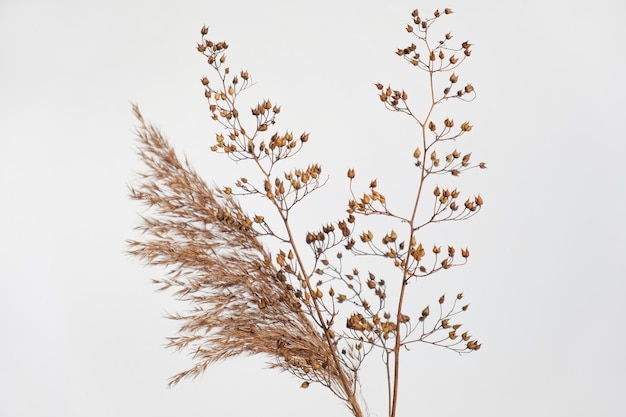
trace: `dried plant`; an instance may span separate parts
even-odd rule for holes
[[[351,197],[348,202],[346,218],[298,236],[293,232],[291,214],[294,206],[324,184],[319,164],[279,173],[284,161],[302,150],[309,138],[308,134],[279,133],[273,129],[281,108],[266,99],[251,108],[252,119],[246,120],[240,113],[239,96],[252,85],[247,70],[234,75],[226,65],[227,43],[207,40],[208,28],[201,28],[202,40],[197,47],[217,76],[201,78],[212,119],[223,128],[211,149],[236,161],[247,161],[258,169],[258,179],[239,178],[232,187],[209,187],[187,162],[182,163],[159,131],[145,122],[136,106],[132,107],[138,120],[139,155],[148,168],[130,194],[152,208],[140,227],[143,239],[129,242],[129,252],[152,265],[167,267],[166,277],[153,280],[164,290],[171,290],[191,307],[190,311],[170,316],[182,324],[177,335],[169,339],[169,347],[190,352],[196,364],[172,378],[170,384],[198,376],[211,363],[245,353],[266,355],[271,366],[290,372],[301,380],[303,389],[316,382],[330,389],[358,417],[367,415],[364,399],[359,396],[359,372],[366,357],[373,351],[381,351],[387,378],[389,417],[397,415],[400,359],[404,347],[419,342],[443,347],[460,353],[478,350],[481,345],[453,319],[469,307],[462,304],[462,292],[452,297],[441,296],[432,309],[430,305],[416,309],[407,302],[406,287],[422,278],[466,263],[470,250],[433,245],[429,255],[420,237],[424,228],[439,223],[469,219],[481,210],[483,199],[478,195],[461,202],[461,191],[438,186],[432,179],[445,174],[455,177],[472,168],[485,168],[485,163],[472,164],[470,154],[452,150],[440,158],[438,153],[473,129],[467,121],[457,126],[451,117],[436,120],[435,107],[449,100],[471,101],[475,94],[472,84],[455,89],[460,77],[454,72],[471,54],[469,41],[454,48],[450,32],[433,43],[431,25],[452,11],[447,8],[423,19],[415,9],[406,30],[415,40],[396,54],[427,75],[429,95],[421,98],[428,104],[423,114],[416,114],[409,104],[408,93],[375,83],[380,100],[388,110],[411,117],[417,128],[416,141],[405,145],[405,151],[411,153],[419,175],[411,205],[402,211],[392,210],[373,179],[364,193],[355,194],[355,170],[348,169]],[[398,284],[390,284],[369,272],[362,275],[357,268],[344,266],[344,254],[372,257],[388,262]],[[261,215],[248,215],[240,205],[237,197],[261,196],[278,213],[273,223]],[[379,217],[387,229],[377,240],[372,232],[355,226]],[[277,249],[272,255],[265,246],[272,240]]]

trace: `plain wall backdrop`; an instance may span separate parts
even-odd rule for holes
[[[423,294],[464,291],[472,307],[462,320],[484,345],[479,352],[463,356],[421,345],[405,356],[399,416],[626,416],[623,394],[626,384],[624,306],[625,196],[622,78],[626,72],[624,15],[626,7],[622,1],[407,1],[118,1],[0,1],[0,363],[0,416],[40,416],[291,416],[350,415],[334,397],[318,386],[302,391],[296,378],[264,369],[264,358],[240,358],[209,368],[204,376],[167,390],[167,378],[190,364],[186,356],[162,348],[176,327],[162,316],[178,307],[167,294],[155,293],[149,277],[162,273],[125,256],[125,240],[133,237],[143,208],[128,199],[128,187],[142,167],[135,153],[131,102],[136,103],[211,184],[229,185],[247,169],[209,152],[217,127],[211,121],[199,79],[210,71],[196,47],[203,23],[210,27],[210,38],[228,41],[231,69],[247,68],[257,84],[244,97],[251,105],[266,98],[283,105],[278,130],[310,131],[310,144],[299,160],[319,162],[330,177],[329,185],[303,210],[298,225],[303,231],[342,216],[348,196],[346,169],[354,166],[364,188],[371,177],[400,202],[406,180],[399,155],[407,149],[415,128],[402,116],[384,111],[373,83],[403,87],[418,100],[421,80],[393,51],[412,41],[404,29],[414,7],[425,15],[448,6],[456,11],[437,25],[474,44],[472,56],[459,70],[461,81],[474,84],[478,99],[451,111],[456,120],[470,120],[476,127],[458,146],[487,162],[490,169],[461,177],[459,189],[470,194],[481,192],[486,206],[478,217],[440,232],[473,251],[468,265],[424,283]],[[385,398],[376,368],[368,369],[363,388],[373,416],[384,416]]]

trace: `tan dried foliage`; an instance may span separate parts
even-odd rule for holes
[[[400,379],[400,358],[411,344],[423,343],[462,353],[480,350],[481,344],[453,320],[468,309],[469,304],[460,305],[464,293],[421,306],[407,298],[407,286],[438,273],[466,264],[470,255],[470,248],[424,242],[423,229],[441,223],[467,220],[481,211],[484,201],[480,194],[464,198],[459,190],[432,182],[441,174],[454,178],[469,170],[487,168],[484,162],[473,163],[472,154],[449,147],[473,130],[469,122],[458,123],[434,110],[449,100],[472,101],[477,92],[470,82],[455,92],[451,89],[462,79],[455,71],[472,54],[468,40],[454,46],[450,32],[433,42],[430,27],[441,17],[454,13],[448,7],[424,19],[416,9],[406,30],[415,42],[396,50],[397,55],[428,76],[429,94],[425,94],[425,112],[416,115],[406,91],[375,83],[377,94],[386,109],[413,118],[417,131],[401,150],[414,158],[416,184],[406,184],[411,204],[392,210],[380,187],[384,180],[370,179],[364,191],[354,191],[359,186],[354,168],[347,169],[350,195],[346,217],[297,237],[292,228],[292,207],[325,184],[321,166],[313,162],[305,168],[284,170],[282,162],[300,152],[309,140],[309,133],[277,132],[275,127],[281,107],[264,98],[242,113],[240,95],[253,85],[248,70],[233,74],[226,65],[228,44],[207,39],[208,29],[203,26],[197,48],[217,76],[200,78],[211,117],[220,129],[210,150],[234,160],[246,162],[257,168],[258,178],[240,178],[229,186],[213,190],[185,161],[184,165],[159,131],[145,122],[136,106],[132,107],[138,120],[139,155],[147,167],[130,196],[151,208],[141,224],[142,239],[130,242],[129,252],[150,264],[167,268],[166,276],[155,280],[162,290],[170,290],[192,309],[170,316],[181,323],[178,334],[169,339],[169,347],[189,352],[195,361],[193,367],[172,377],[170,384],[198,376],[213,362],[243,354],[267,356],[271,365],[299,377],[303,389],[316,382],[330,389],[358,417],[366,416],[367,410],[359,393],[361,364],[374,351],[380,353],[387,378],[388,416],[396,416]],[[372,272],[360,273],[358,268],[346,266],[360,256],[375,257],[390,265],[389,279],[379,279]],[[279,216],[270,221],[260,214],[248,216],[235,198],[259,197]],[[384,233],[356,225],[376,217],[385,221]],[[270,255],[261,239],[272,239],[280,247]],[[343,252],[354,256],[345,261]]]
[[[330,359],[327,345],[306,316],[290,285],[280,278],[267,253],[249,224],[249,220],[233,197],[209,187],[187,163],[181,163],[174,150],[156,128],[146,124],[137,107],[132,108],[140,123],[137,133],[140,145],[139,155],[148,168],[137,185],[131,188],[131,197],[150,207],[150,214],[143,217],[142,241],[131,241],[129,252],[150,264],[169,268],[166,277],[153,280],[163,290],[172,290],[179,299],[192,303],[194,309],[183,314],[174,314],[170,317],[181,322],[178,335],[169,339],[169,347],[190,352],[195,362],[193,367],[173,377],[170,384],[175,384],[184,378],[198,376],[211,363],[242,354],[265,354],[272,358],[271,365],[299,375],[308,367],[307,377],[326,385],[337,386],[338,373]]]

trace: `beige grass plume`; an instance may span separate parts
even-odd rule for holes
[[[136,105],[132,108],[140,124],[136,132],[139,143],[138,154],[147,167],[137,184],[130,188],[131,197],[146,204],[150,209],[139,228],[143,232],[141,240],[129,241],[129,252],[151,265],[167,267],[166,277],[152,280],[163,290],[171,290],[191,307],[188,311],[169,316],[181,323],[179,334],[169,339],[169,347],[190,352],[195,362],[193,367],[174,376],[169,385],[174,385],[184,378],[196,378],[211,363],[243,354],[264,354],[270,358],[270,365],[327,386],[341,397],[347,397],[340,380],[340,374],[322,337],[314,328],[289,284],[281,278],[251,226],[251,221],[233,197],[208,186],[191,167],[188,162],[181,163],[174,150],[156,128],[145,122]]]

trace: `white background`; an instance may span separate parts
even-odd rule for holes
[[[623,355],[625,212],[623,157],[625,153],[623,79],[626,72],[623,17],[626,9],[622,1],[460,1],[440,2],[376,1],[53,1],[1,0],[0,5],[0,367],[0,415],[5,416],[312,416],[349,414],[337,400],[318,386],[303,391],[295,378],[264,369],[264,358],[241,358],[209,368],[204,376],[167,390],[166,379],[190,364],[186,357],[161,347],[176,327],[161,316],[175,306],[167,295],[155,293],[149,277],[159,274],[125,255],[125,240],[133,236],[142,208],[127,198],[127,187],[142,168],[134,152],[131,101],[139,104],[146,118],[156,123],[209,181],[227,186],[244,169],[208,151],[218,127],[211,123],[199,79],[210,71],[195,47],[202,24],[209,25],[212,39],[228,41],[232,69],[247,68],[257,84],[246,96],[252,105],[266,97],[283,105],[279,130],[310,131],[311,143],[302,160],[320,162],[332,181],[302,215],[302,230],[340,217],[347,195],[345,169],[355,166],[363,187],[375,176],[399,205],[406,190],[401,163],[413,150],[411,125],[402,116],[385,112],[377,97],[374,82],[405,88],[418,103],[420,88],[417,75],[392,52],[412,41],[403,28],[415,6],[425,15],[437,8],[452,7],[456,12],[439,24],[474,44],[472,57],[458,72],[462,81],[474,84],[479,98],[455,112],[456,121],[469,119],[476,127],[458,146],[487,162],[490,169],[462,176],[459,188],[470,194],[480,192],[487,204],[478,217],[448,230],[453,242],[473,250],[469,265],[424,284],[436,293],[464,291],[472,305],[463,321],[484,344],[480,352],[464,356],[422,346],[406,354],[399,416],[625,416],[626,362]],[[376,384],[374,367],[363,382],[373,416],[384,416],[385,393]]]

